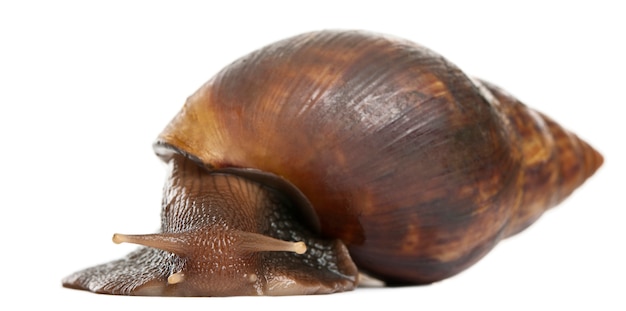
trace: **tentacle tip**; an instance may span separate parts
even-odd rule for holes
[[[167,279],[168,284],[176,284],[180,283],[184,281],[185,277],[184,273],[180,272],[176,272],[176,273],[171,274]]]
[[[295,242],[293,245],[293,251],[297,254],[303,254],[307,251],[307,247],[305,243],[301,241],[299,242]]]
[[[125,242],[126,238],[125,240],[124,235],[116,233],[114,233],[112,239],[113,243],[117,244],[121,244],[121,243]]]

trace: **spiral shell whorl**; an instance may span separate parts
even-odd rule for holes
[[[527,106],[503,90],[487,82],[481,81],[482,85],[486,86],[491,93],[498,102],[514,129],[515,134],[519,136],[519,145],[523,154],[522,161],[523,184],[522,189],[522,200],[511,216],[507,232],[507,236],[513,235],[529,226],[545,211],[557,205],[566,198],[588,178],[593,175],[603,162],[602,155],[579,137],[564,128],[547,116]]]

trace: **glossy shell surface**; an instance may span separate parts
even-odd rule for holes
[[[542,117],[495,87],[470,78],[448,61],[427,49],[405,40],[362,32],[323,31],[301,35],[271,44],[232,63],[190,96],[183,108],[158,138],[154,148],[164,157],[172,150],[183,153],[211,169],[220,170],[237,169],[262,172],[280,177],[305,197],[317,218],[313,222],[323,237],[338,238],[345,242],[358,267],[391,282],[430,283],[458,273],[482,257],[500,240],[524,228],[584,181],[601,164],[601,156],[564,130],[565,138],[543,137],[537,140],[533,135],[551,135],[550,126]],[[563,154],[555,147],[562,140],[566,150],[576,143],[578,153],[546,171],[546,165]],[[574,185],[552,199],[553,187],[561,188],[570,181]],[[536,175],[542,173],[554,175],[549,183]],[[576,177],[561,181],[562,170]],[[537,165],[534,176],[526,168]],[[520,120],[534,120],[531,125]]]

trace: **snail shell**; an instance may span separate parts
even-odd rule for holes
[[[499,241],[528,227],[546,210],[562,201],[596,171],[604,159],[584,141],[492,84],[469,77],[444,58],[427,49],[406,40],[358,31],[324,31],[304,34],[271,44],[230,64],[193,94],[153,145],[157,154],[168,164],[169,172],[163,203],[161,233],[150,235],[114,235],[114,241],[147,245],[121,260],[74,273],[64,280],[64,286],[106,293],[140,295],[272,295],[333,292],[353,289],[359,282],[359,269],[390,284],[426,284],[445,279],[469,267],[492,249]]]

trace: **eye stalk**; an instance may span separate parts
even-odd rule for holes
[[[307,248],[305,243],[301,241],[297,242],[291,242],[277,239],[267,236],[255,233],[254,233],[240,231],[236,233],[241,239],[239,246],[242,252],[248,252],[280,251],[291,252],[298,254],[303,254],[306,252]]]
[[[136,244],[159,249],[173,253],[182,256],[187,256],[191,255],[184,247],[192,244],[192,236],[186,233],[161,233],[138,235],[130,235],[115,233],[112,238],[113,242],[117,244],[126,243]],[[306,245],[303,241],[295,242],[286,241],[255,233],[233,230],[232,236],[236,238],[239,251],[243,253],[252,252],[277,251],[293,252],[297,254],[304,254],[307,249]]]

